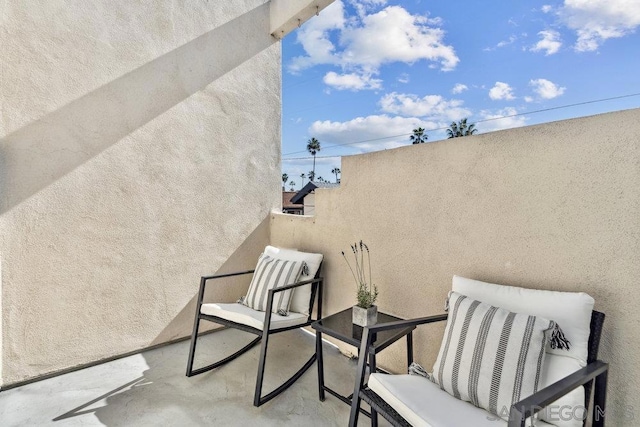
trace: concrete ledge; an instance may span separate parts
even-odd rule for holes
[[[277,39],[281,39],[300,25],[332,3],[335,0],[271,0],[270,9],[270,25],[271,35]]]

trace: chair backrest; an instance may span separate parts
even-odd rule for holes
[[[309,267],[308,274],[303,273],[300,278],[301,281],[319,277],[318,275],[321,268],[321,264],[323,260],[323,254],[303,252],[297,250],[280,248],[268,245],[265,249],[264,253],[274,258],[295,261],[305,261]],[[290,311],[309,315],[310,305],[310,298],[312,290],[312,285],[307,285],[295,289],[291,300]]]
[[[604,313],[593,310],[590,325],[590,334],[588,344],[588,357],[587,362],[591,363],[597,360],[599,346],[605,315]],[[585,408],[589,411],[591,393],[593,382],[589,382],[584,385],[585,393]]]
[[[593,310],[592,313],[590,328],[591,333],[590,334],[588,344],[588,357],[587,362],[589,363],[593,362],[597,360],[599,346],[605,315],[604,313]]]

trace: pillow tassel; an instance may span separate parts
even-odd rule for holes
[[[553,332],[552,330],[550,345],[552,349],[559,349],[570,350],[570,342],[564,335],[561,329],[558,324],[554,322]]]
[[[452,294],[452,290],[451,292],[450,290],[445,301],[444,311],[447,312],[449,311],[449,301]]]
[[[283,309],[279,309],[277,312],[278,315],[283,316],[289,316],[289,315],[288,311],[287,311]]]
[[[421,376],[427,378],[429,377],[429,375],[425,369],[419,364],[415,362],[412,362],[408,369],[408,374],[410,375],[414,375]]]

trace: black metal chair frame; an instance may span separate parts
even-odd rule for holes
[[[508,423],[508,427],[524,427],[526,419],[581,385],[585,385],[585,409],[589,411],[592,386],[595,386],[593,406],[591,408],[593,427],[603,427],[605,423],[605,414],[607,379],[609,365],[597,359],[599,343],[605,316],[603,312],[593,311],[591,320],[589,337],[587,366],[522,400],[511,405]],[[360,351],[361,356],[359,361],[349,423],[349,427],[356,426],[362,400],[369,404],[372,410],[371,421],[372,426],[377,425],[377,413],[379,413],[394,426],[412,426],[379,396],[365,385],[365,380],[367,361],[367,349],[377,332],[410,326],[415,326],[447,320],[447,314],[433,316],[374,325],[364,330]]]
[[[187,366],[186,375],[189,377],[203,373],[219,367],[235,359],[249,350],[262,341],[253,405],[258,407],[277,396],[289,387],[313,365],[317,357],[314,347],[314,353],[300,369],[282,384],[266,395],[261,396],[269,335],[309,326],[313,322],[312,315],[316,294],[318,298],[317,309],[317,318],[320,319],[322,314],[322,286],[323,280],[320,276],[321,264],[314,279],[307,280],[269,290],[265,314],[264,325],[262,330],[222,318],[201,313],[206,284],[210,280],[250,274],[254,273],[254,270],[250,270],[234,273],[201,277],[194,324]],[[257,335],[257,337],[247,345],[233,354],[212,364],[193,370],[193,366],[200,321],[202,320],[209,321]],[[312,288],[309,304],[309,314],[305,323],[287,327],[271,330],[272,309],[275,293],[299,287],[310,284]]]

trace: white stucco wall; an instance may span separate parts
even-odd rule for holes
[[[271,210],[280,206],[280,44],[270,35],[269,4],[263,0],[174,2],[166,0],[140,3],[122,0],[70,1],[37,1],[7,0],[0,3],[0,225],[2,383],[6,385],[188,335],[192,325],[194,300],[200,275],[252,265],[269,238],[267,217]],[[232,298],[236,289],[221,297]]]
[[[340,253],[362,238],[371,250],[374,283],[380,288],[379,310],[408,318],[441,313],[454,274],[491,282],[541,289],[587,292],[595,298],[597,309],[607,314],[600,349],[600,358],[610,363],[608,407],[608,425],[636,427],[640,418],[640,356],[637,351],[640,340],[638,286],[640,275],[640,133],[631,124],[640,122],[640,109],[631,110],[413,146],[343,158],[341,186],[336,189],[316,189],[314,217],[272,214],[271,244],[324,253],[324,314],[330,314],[352,306],[355,302],[355,283]],[[444,324],[422,327],[414,339],[416,359],[426,367],[432,367],[442,338]],[[396,373],[406,369],[405,343],[401,341],[378,355],[378,363]],[[344,351],[354,350],[342,344]]]

